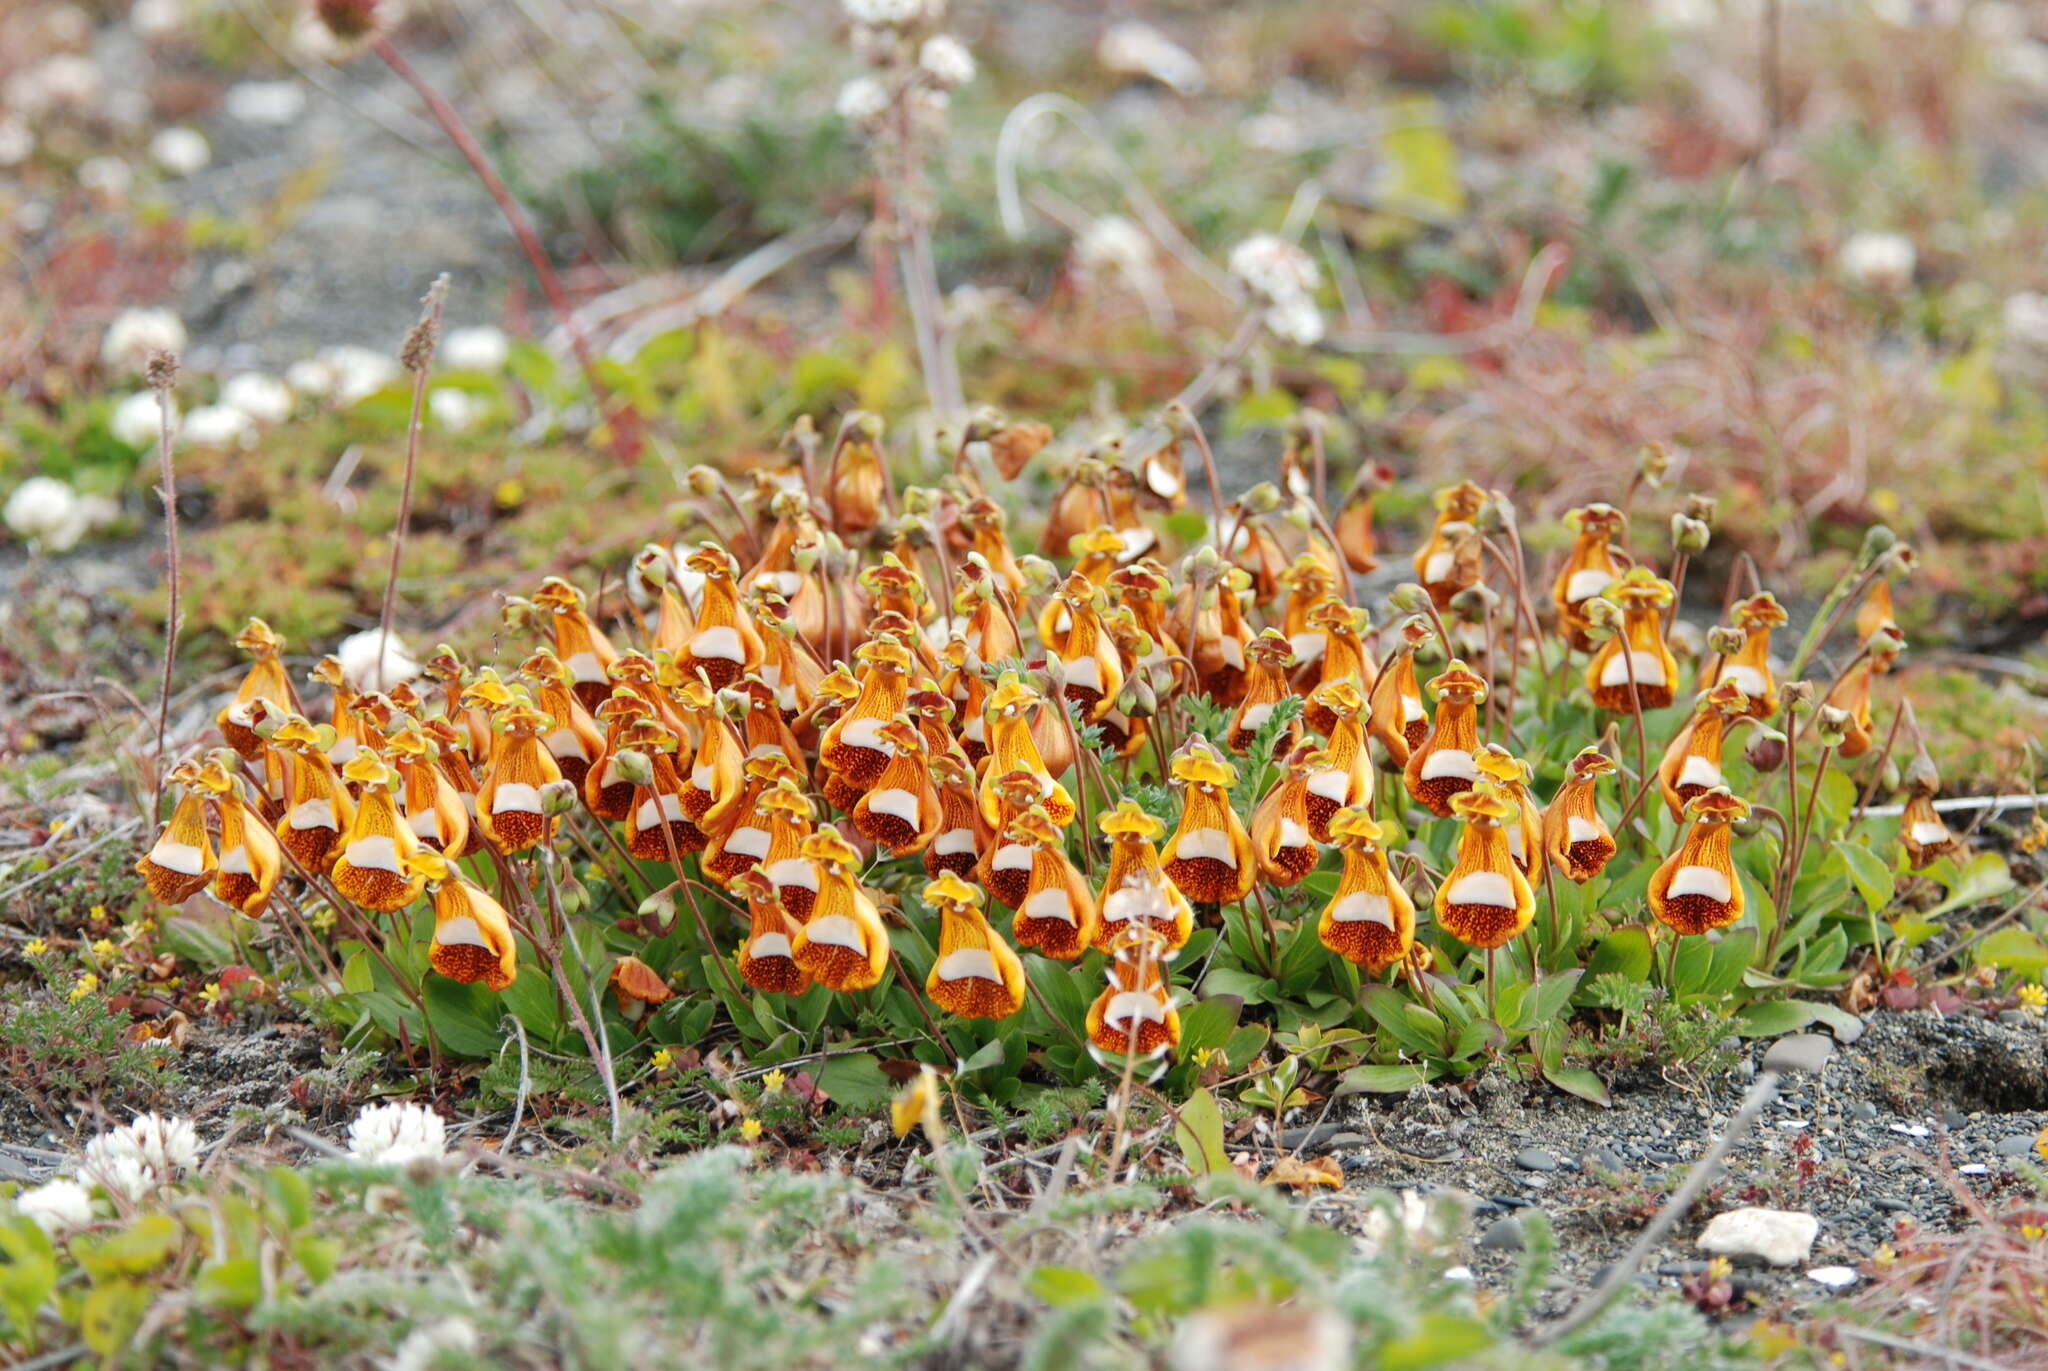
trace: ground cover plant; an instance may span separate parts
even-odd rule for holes
[[[1514,150],[1516,110],[1575,122],[1653,96],[1674,24],[1606,6],[1434,6],[1369,45],[1420,89],[1387,104],[1369,197],[1313,152],[1306,184],[1224,167],[1259,195],[1152,194],[1150,150],[1106,131],[1098,108],[1011,83],[955,37],[993,19],[849,2],[828,59],[767,22],[761,31],[847,78],[732,133],[662,105],[614,163],[549,176],[473,126],[435,54],[456,35],[362,0],[291,13],[343,68],[383,70],[479,192],[545,337],[450,326],[466,283],[438,276],[390,354],[331,348],[279,378],[206,367],[174,314],[128,310],[80,357],[65,316],[91,307],[60,251],[38,279],[50,327],[9,360],[7,525],[30,558],[0,632],[8,689],[3,941],[0,1348],[24,1364],[598,1364],[645,1346],[824,1365],[2026,1364],[2041,1352],[2048,994],[2029,639],[2042,511],[2023,309],[1979,336],[1982,306],[1896,235],[1856,234],[1820,273],[1772,241],[1808,220],[1742,180],[1799,148],[1795,185],[1830,205],[1858,159],[1828,116],[1792,135],[1800,100],[1876,103],[1862,49],[1826,68],[1765,27],[1718,27],[1712,41],[1766,44],[1769,135],[1750,161],[1667,122],[1647,163],[1602,162],[1583,210],[1467,194],[1458,149]],[[566,225],[601,226],[658,260],[741,254],[698,298],[592,285],[556,257]],[[1105,30],[1100,66],[1186,98],[1208,75],[1156,28]],[[816,253],[838,265],[779,302],[836,301],[832,329],[734,303],[764,277]],[[1357,34],[1276,4],[1279,59],[1308,81]],[[23,159],[31,187],[100,130],[52,98]],[[258,248],[259,233],[98,239],[95,255]],[[234,64],[260,15],[162,40]],[[130,529],[139,576],[82,571]],[[1726,1222],[1806,1227],[1803,1240],[1717,1237]],[[1700,208],[1716,173],[1750,240]],[[1808,14],[1801,31],[1870,41],[1868,24]],[[681,143],[689,168],[649,180],[631,169]],[[1276,99],[1263,146],[1313,122]],[[1479,247],[1437,230],[1468,217],[1505,235]],[[1670,252],[1714,264],[1680,286]]]

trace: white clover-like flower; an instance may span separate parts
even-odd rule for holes
[[[70,53],[61,53],[19,71],[8,80],[2,93],[6,105],[26,116],[40,115],[59,108],[86,109],[98,103],[102,86],[100,69],[89,57]]]
[[[338,345],[323,349],[315,358],[328,367],[332,376],[331,397],[344,405],[352,403],[378,391],[398,379],[401,369],[396,359],[374,350],[356,345]]]
[[[842,0],[844,10],[848,18],[857,24],[873,28],[909,26],[925,17],[928,11],[926,0]]]
[[[294,402],[292,390],[285,382],[265,373],[249,372],[234,375],[224,384],[219,398],[221,404],[240,411],[258,424],[275,425],[289,418]]]
[[[151,356],[160,351],[182,352],[188,344],[187,330],[174,312],[157,308],[131,308],[118,315],[103,336],[101,353],[104,363],[121,370],[140,372]]]
[[[295,80],[241,81],[228,89],[223,100],[223,110],[229,117],[248,124],[276,127],[291,124],[303,113],[307,102],[305,87]]]
[[[1293,296],[1312,293],[1320,283],[1319,272],[1312,258],[1298,246],[1270,233],[1257,233],[1239,242],[1230,253],[1229,270],[1257,294],[1270,301],[1280,301]]]
[[[114,437],[125,445],[137,449],[147,448],[158,442],[162,409],[158,394],[153,391],[143,391],[127,395],[115,405],[109,417],[109,428]]]
[[[841,88],[836,101],[836,111],[841,119],[851,124],[865,125],[878,118],[886,111],[889,101],[887,90],[878,79],[870,76],[861,76],[848,81]]]
[[[89,1224],[93,1221],[92,1198],[88,1189],[71,1178],[58,1178],[19,1193],[14,1201],[17,1212],[35,1222],[48,1234],[54,1237]]]
[[[255,433],[255,422],[243,410],[224,404],[195,407],[179,425],[177,436],[181,444],[204,448],[227,448],[240,446]]]
[[[1311,296],[1305,293],[1297,293],[1274,301],[1265,314],[1266,327],[1278,338],[1304,347],[1311,346],[1321,341],[1325,333],[1325,323],[1320,309]]]
[[[173,1182],[181,1172],[198,1164],[197,1134],[189,1120],[152,1113],[138,1115],[129,1125],[111,1130],[88,1143],[79,1175],[86,1180],[101,1185],[110,1194],[134,1202],[150,1191]]]
[[[966,84],[974,79],[976,72],[975,60],[967,47],[952,35],[940,34],[927,38],[920,48],[919,65],[931,79],[944,88],[950,89]]]
[[[284,375],[285,382],[295,393],[324,397],[332,396],[336,383],[335,371],[329,363],[318,358],[306,358],[288,365]]]
[[[16,487],[0,511],[0,519],[16,537],[35,544],[45,553],[64,552],[76,545],[88,529],[88,520],[77,493],[66,482],[47,476],[34,476]]]
[[[466,430],[475,422],[478,412],[477,400],[466,392],[451,386],[433,389],[427,397],[428,410],[436,424],[452,433]]]
[[[94,1160],[88,1153],[88,1160],[81,1166],[80,1175],[84,1180],[101,1187],[111,1197],[135,1203],[164,1184],[166,1178],[135,1156],[126,1154],[108,1155]]]
[[[167,1117],[151,1112],[136,1116],[127,1127],[115,1131],[144,1163],[163,1171],[173,1173],[195,1167],[199,1161],[196,1130],[189,1120],[173,1116]]]
[[[1078,264],[1085,270],[1098,271],[1107,268],[1133,275],[1148,273],[1153,269],[1154,251],[1152,239],[1137,223],[1127,217],[1112,214],[1098,217],[1090,222],[1077,240],[1075,250]]]
[[[2008,297],[2002,306],[2002,320],[2006,337],[2017,345],[2036,350],[2048,350],[2048,295],[2032,292],[2020,292]]]
[[[25,121],[11,115],[0,116],[0,167],[14,167],[26,162],[34,153],[37,141]]]
[[[501,329],[486,325],[449,330],[442,341],[439,355],[450,369],[495,372],[505,367],[509,358],[509,340]]]
[[[1902,291],[1911,285],[1917,260],[1916,249],[1911,239],[1898,233],[1860,232],[1851,236],[1841,247],[1839,259],[1843,275],[1854,285],[1863,289],[1890,292]]]
[[[191,128],[177,126],[161,130],[152,138],[149,149],[151,158],[166,171],[180,177],[192,175],[207,166],[211,160],[211,149],[203,135]]]
[[[349,1129],[349,1153],[365,1163],[398,1166],[441,1159],[446,1153],[445,1123],[438,1114],[423,1106],[411,1102],[365,1106]]]
[[[385,635],[378,629],[370,629],[346,637],[337,645],[336,652],[344,677],[357,690],[385,690],[418,677],[422,669],[396,633]]]

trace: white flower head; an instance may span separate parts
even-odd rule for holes
[[[166,1172],[174,1172],[195,1167],[199,1161],[196,1131],[190,1120],[163,1116],[151,1112],[136,1116],[126,1128],[114,1132],[125,1137],[126,1143],[143,1162]]]
[[[476,1328],[470,1321],[459,1317],[450,1317],[416,1327],[403,1339],[386,1365],[388,1371],[427,1371],[431,1368],[447,1364],[452,1358],[474,1365],[480,1341]]]
[[[1265,324],[1274,335],[1284,341],[1307,347],[1320,342],[1325,332],[1325,323],[1320,309],[1312,297],[1304,292],[1274,300],[1266,312]]]
[[[159,131],[152,139],[149,148],[151,158],[167,172],[180,177],[189,176],[205,168],[211,162],[211,149],[203,135],[189,127],[176,126]]]
[[[17,486],[0,509],[0,519],[15,537],[35,544],[44,553],[64,552],[75,546],[88,530],[89,521],[79,496],[67,483],[52,477],[34,476]]]
[[[1090,222],[1076,241],[1076,260],[1083,270],[1098,271],[1107,268],[1133,275],[1149,272],[1153,269],[1154,253],[1152,238],[1136,223],[1127,217],[1112,214],[1098,217]]]
[[[127,1154],[106,1155],[95,1159],[89,1152],[87,1159],[80,1168],[80,1175],[86,1181],[99,1186],[111,1197],[133,1203],[138,1201],[164,1183],[165,1178],[135,1156]]]
[[[1258,295],[1270,301],[1280,301],[1296,295],[1312,293],[1320,283],[1319,272],[1312,258],[1298,246],[1270,233],[1257,233],[1239,242],[1230,253],[1228,269]]]
[[[152,355],[160,351],[181,353],[189,343],[187,331],[177,315],[166,309],[150,308],[132,308],[117,316],[103,337],[101,353],[104,362],[117,369],[139,373]]]
[[[338,345],[322,349],[315,360],[325,363],[332,375],[331,397],[344,405],[351,404],[383,388],[399,378],[401,369],[396,359],[374,350],[356,345]]]
[[[937,34],[925,40],[919,52],[919,65],[931,79],[943,88],[952,89],[972,81],[976,73],[976,65],[973,56],[966,46],[951,35]]]
[[[224,404],[197,407],[186,415],[176,434],[181,444],[204,448],[228,448],[241,446],[254,435],[255,425],[249,414],[240,409]]]
[[[48,1234],[54,1237],[89,1224],[93,1221],[92,1200],[89,1189],[72,1179],[58,1178],[19,1193],[14,1199],[17,1212],[33,1220]]]
[[[220,396],[220,404],[239,411],[258,424],[275,425],[290,417],[294,398],[290,387],[284,382],[265,373],[248,372],[235,375],[223,386]]]
[[[1841,270],[1850,283],[1862,289],[1890,292],[1903,291],[1911,285],[1917,260],[1916,249],[1911,239],[1898,233],[1860,232],[1851,236],[1842,246],[1839,256]]]
[[[916,23],[931,13],[936,17],[943,9],[943,4],[928,4],[927,0],[842,0],[844,10],[848,18],[856,24],[872,28],[893,27],[905,27]]]
[[[431,391],[427,398],[430,415],[438,425],[451,432],[463,432],[475,422],[478,411],[477,402],[468,392],[452,387],[441,387]]]
[[[444,336],[440,351],[443,362],[452,369],[497,372],[505,366],[509,358],[509,343],[504,331],[495,327],[486,325],[451,330]]]
[[[2019,292],[2007,298],[2002,306],[2002,319],[2006,337],[2014,343],[2033,350],[2048,350],[2048,295],[2032,292]]]
[[[888,93],[880,81],[872,76],[861,76],[848,81],[841,88],[836,101],[836,110],[840,118],[850,124],[866,125],[879,118],[887,109],[889,102]]]
[[[155,391],[143,391],[128,395],[116,404],[109,417],[109,428],[114,437],[125,445],[140,450],[153,446],[159,439],[162,405]],[[176,409],[173,403],[172,412],[175,419]]]
[[[446,1153],[445,1123],[440,1116],[424,1106],[409,1102],[366,1106],[361,1110],[349,1130],[349,1154],[364,1163],[401,1166],[438,1160]]]
[[[174,1182],[179,1173],[198,1165],[197,1135],[190,1121],[174,1117],[163,1117],[152,1112],[137,1116],[129,1125],[109,1131],[87,1144],[80,1176],[105,1188],[111,1194],[134,1202],[150,1191]]]
[[[397,634],[384,635],[380,629],[370,629],[348,636],[335,649],[344,677],[351,686],[359,690],[384,690],[417,677],[423,668],[413,659]]]

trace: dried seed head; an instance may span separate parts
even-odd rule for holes
[[[444,272],[436,278],[423,298],[423,310],[419,319],[408,333],[400,351],[402,367],[416,375],[425,371],[430,364],[438,343],[449,283],[448,275]],[[324,0],[323,10],[336,0]]]
[[[145,379],[151,388],[160,392],[167,392],[176,384],[179,367],[179,359],[175,353],[168,351],[158,351],[149,357],[145,366]]]

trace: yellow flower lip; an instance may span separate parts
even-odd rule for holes
[[[459,698],[462,705],[469,706],[480,706],[488,710],[496,710],[506,707],[519,698],[517,692],[500,678],[494,669],[486,668],[478,673],[477,678],[464,688]]]
[[[1164,832],[1164,825],[1160,820],[1144,811],[1133,801],[1124,799],[1114,809],[1100,815],[1098,821],[1101,831],[1112,838],[1128,837],[1151,841]]]
[[[889,594],[920,595],[924,588],[922,578],[908,568],[892,553],[885,553],[880,564],[863,569],[859,578],[863,588]]]
[[[855,651],[856,658],[873,668],[877,668],[908,674],[912,664],[911,654],[903,644],[892,637],[875,636],[862,643]]]
[[[952,703],[944,694],[936,690],[918,690],[908,695],[906,702],[919,716],[943,721],[951,718],[954,711]]]
[[[606,674],[615,681],[647,683],[658,679],[659,665],[646,654],[637,650],[627,650],[619,653],[618,657],[606,667]]]
[[[567,665],[549,647],[541,647],[521,662],[518,668],[519,673],[536,681],[552,683],[566,687],[572,684],[572,675]]]
[[[662,752],[673,752],[678,748],[680,740],[675,732],[649,715],[637,716],[620,731],[618,742],[622,749],[647,750]]]
[[[1099,525],[1086,532],[1078,535],[1070,542],[1070,548],[1077,557],[1098,557],[1119,555],[1126,549],[1123,540],[1114,528],[1107,525]]]
[[[332,729],[325,726],[316,726],[302,716],[292,715],[272,734],[271,742],[276,746],[324,751],[332,744],[332,736]]]
[[[434,755],[436,750],[433,743],[416,724],[410,722],[385,737],[384,748],[396,756],[411,761],[426,759]]]
[[[231,750],[219,749],[196,768],[196,773],[188,783],[214,794],[227,794],[233,787],[232,776],[220,754],[223,750],[230,756],[234,755]]]
[[[556,613],[562,613],[581,610],[585,602],[583,593],[573,584],[560,576],[548,576],[543,582],[532,598],[535,604]]]
[[[706,681],[699,678],[684,679],[671,689],[671,693],[677,703],[687,710],[700,713],[714,709],[717,703],[716,694]]]
[[[986,707],[997,714],[1009,714],[1026,707],[1035,707],[1043,702],[1043,697],[1036,691],[1022,682],[1015,672],[1006,672],[1000,677],[996,691],[991,694]]]
[[[1193,739],[1178,755],[1172,759],[1171,768],[1173,779],[1181,783],[1228,788],[1236,783],[1237,771],[1201,738]]]
[[[398,778],[396,774],[376,751],[369,748],[362,748],[356,752],[342,768],[342,774],[346,779],[366,785],[387,788],[395,784]]]
[[[1441,488],[1434,493],[1433,502],[1439,512],[1458,520],[1468,520],[1476,514],[1487,498],[1485,490],[1470,481],[1463,481],[1455,485]]]
[[[922,897],[929,904],[955,913],[979,909],[983,902],[982,892],[976,887],[969,884],[953,871],[947,869],[923,888]]]
[[[820,680],[815,691],[820,699],[848,702],[858,698],[861,692],[859,681],[843,666],[837,666]]]
[[[458,655],[446,644],[437,644],[433,651],[421,664],[426,674],[437,679],[449,682],[458,681],[466,669]]]
[[[1326,563],[1315,557],[1303,552],[1278,577],[1281,585],[1290,590],[1298,591],[1329,588],[1335,585]]]
[[[535,707],[523,698],[518,698],[495,716],[508,732],[529,732],[536,735],[552,726],[554,722],[553,716]]]
[[[892,719],[877,727],[877,735],[894,746],[898,751],[916,754],[923,751],[923,735],[912,723],[902,719]]]
[[[1501,824],[1516,816],[1519,810],[1497,786],[1483,782],[1451,797],[1451,806],[1458,816],[1470,822]]]
[[[1274,669],[1284,669],[1293,663],[1294,655],[1291,643],[1278,629],[1269,627],[1265,629],[1245,647],[1246,655],[1263,666]]]
[[[993,787],[999,799],[1008,806],[1021,810],[1035,803],[1043,794],[1045,789],[1043,776],[1039,772],[1020,768],[1008,771],[997,777]]]
[[[1530,779],[1531,772],[1528,764],[1497,744],[1485,744],[1474,755],[1474,763],[1481,773],[1495,782],[1505,784],[1521,784]]]
[[[1322,683],[1311,692],[1311,700],[1329,709],[1341,717],[1354,717],[1366,707],[1366,701],[1349,677]]]
[[[715,543],[703,542],[684,559],[684,565],[689,569],[713,578],[731,578],[733,571],[731,555]]]
[[[1381,842],[1385,832],[1366,809],[1358,807],[1345,807],[1332,816],[1329,822],[1329,832],[1339,840],[1359,844],[1369,844]]]
[[[338,689],[346,689],[345,674],[339,658],[330,654],[322,657],[315,665],[309,674],[309,678]]]
[[[1789,615],[1770,592],[1762,592],[1738,603],[1733,609],[1733,618],[1737,627],[1748,630],[1780,627],[1789,622]]]
[[[1573,757],[1570,763],[1571,778],[1589,780],[1618,771],[1618,764],[1596,746],[1588,746]]]
[[[812,817],[812,803],[795,781],[785,778],[778,781],[758,799],[757,807],[764,810],[806,820]]]
[[[1061,583],[1054,594],[1063,602],[1073,608],[1078,608],[1097,600],[1102,590],[1082,572],[1076,571],[1069,574]]]
[[[1573,532],[1595,532],[1610,534],[1622,528],[1626,522],[1626,516],[1618,509],[1602,501],[1570,510],[1565,517],[1565,523]]]
[[[778,752],[765,752],[745,760],[743,771],[746,778],[772,784],[784,779],[801,780],[802,773],[790,760]]]
[[[1638,565],[1631,568],[1602,592],[1604,597],[1621,605],[1625,610],[1640,611],[1665,608],[1674,601],[1676,593],[1671,583],[1657,576],[1647,567]]]
[[[273,631],[263,619],[251,617],[234,641],[236,647],[259,657],[273,655],[280,651],[285,644],[285,640]]]
[[[1473,703],[1484,699],[1488,690],[1487,682],[1471,670],[1462,659],[1452,659],[1442,673],[1431,679],[1427,684],[1432,694],[1440,698],[1449,695],[1454,697],[1463,696]]]
[[[616,718],[632,718],[652,716],[652,707],[644,697],[633,691],[623,688],[615,688],[610,696],[598,705],[596,713],[598,718],[608,722]]]
[[[1043,806],[1034,804],[1013,818],[1007,826],[1007,836],[1018,840],[1022,845],[1042,848],[1054,846],[1061,841],[1061,833]]]
[[[1309,612],[1308,621],[1313,627],[1357,633],[1363,626],[1359,622],[1361,611],[1339,600],[1329,599],[1318,604]]]
[[[805,838],[799,848],[800,855],[807,859],[843,869],[850,869],[859,863],[859,853],[836,829],[828,827],[819,830]]]
[[[1748,697],[1733,679],[1725,677],[1700,697],[1702,704],[1724,714],[1734,715],[1746,712],[1750,706]]]
[[[1749,805],[1737,797],[1725,786],[1718,786],[1709,789],[1694,797],[1686,807],[1688,813],[1699,819],[1724,822],[1733,822],[1745,818],[1750,812]]]
[[[422,879],[430,885],[438,885],[447,881],[455,871],[454,865],[439,851],[423,845],[408,853],[403,859],[408,875]]]
[[[184,786],[192,786],[198,782],[200,771],[200,762],[192,757],[177,762],[167,773],[166,780],[173,784]]]

